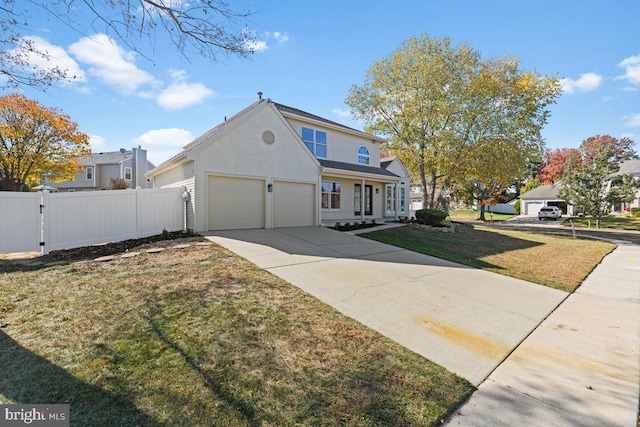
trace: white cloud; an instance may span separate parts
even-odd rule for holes
[[[159,84],[152,75],[135,66],[135,52],[127,52],[105,34],[96,34],[90,37],[84,37],[69,47],[69,51],[80,61],[90,65],[89,72],[120,92],[127,95],[133,94],[141,87],[147,85],[153,86]]]
[[[66,71],[67,78],[63,83],[82,83],[86,82],[86,75],[77,62],[69,56],[63,48],[52,44],[43,38],[36,36],[25,36],[21,42],[22,45],[27,45],[31,47],[24,54],[24,59],[29,64],[43,70],[47,70],[57,68]],[[36,53],[41,51],[44,55]]]
[[[186,130],[177,128],[168,128],[164,129],[151,130],[132,140],[132,144],[136,145],[140,145],[147,150],[147,158],[157,166],[182,151],[183,147],[194,139],[192,133]]]
[[[180,109],[185,108],[202,103],[206,99],[216,95],[214,91],[208,88],[204,84],[198,83],[186,83],[187,73],[183,70],[172,69],[168,71],[174,82],[168,87],[160,92],[156,99],[157,103],[164,108],[169,109]]]
[[[351,112],[348,110],[344,110],[337,108],[335,108],[331,111],[335,114],[341,117],[347,118],[351,118],[352,116]]]
[[[564,78],[560,79],[560,83],[564,92],[571,94],[578,92],[587,92],[591,91],[600,86],[603,80],[602,76],[594,73],[587,73],[585,74],[581,74],[579,80],[574,80],[570,78]]]
[[[633,85],[640,86],[640,55],[636,55],[625,59],[617,65],[617,66],[625,69],[625,74],[621,76],[617,77],[617,79],[622,79],[627,80],[629,84]]]
[[[267,41],[253,40],[246,40],[244,43],[246,48],[253,52],[262,52],[268,50],[269,48],[266,42]]]
[[[636,113],[636,114],[627,115],[622,117],[628,121],[625,124],[626,127],[640,127],[640,113]]]
[[[283,44],[289,41],[290,38],[287,32],[284,33],[277,31],[272,32],[266,31],[264,36],[268,38],[273,37],[279,44]]]
[[[96,135],[91,135],[88,135],[89,137],[90,146],[93,152],[101,152],[105,151],[106,147],[106,139],[103,137]]]

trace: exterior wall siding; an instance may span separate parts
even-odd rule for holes
[[[280,119],[273,107],[267,106],[255,111],[243,121],[241,126],[235,126],[221,135],[217,135],[214,142],[204,144],[202,149],[193,154],[195,162],[195,232],[206,231],[208,226],[208,207],[207,194],[208,176],[212,175],[263,179],[268,184],[273,184],[274,180],[286,180],[311,183],[316,184],[319,168],[309,150],[295,139],[288,124]],[[276,139],[270,144],[263,142],[262,137],[264,131],[271,131]],[[266,212],[272,212],[273,193],[267,193],[265,201],[266,205]]]
[[[194,162],[191,161],[170,170],[154,178],[154,188],[184,188],[189,194],[189,200],[185,201],[186,217],[186,227],[190,230],[195,230],[195,189],[194,166]]]
[[[301,137],[303,127],[311,128],[323,131],[327,133],[327,159],[331,160],[357,164],[358,162],[358,148],[363,145],[368,148],[370,156],[370,166],[380,167],[380,144],[371,139],[367,139],[346,133],[340,132],[332,128],[314,124],[310,124],[296,119],[289,118],[287,119],[297,134]]]

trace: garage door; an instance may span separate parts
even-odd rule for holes
[[[315,225],[316,196],[315,185],[310,184],[275,181],[273,186],[274,190],[273,195],[273,227],[310,226]]]
[[[265,181],[257,179],[234,178],[226,177],[209,177],[208,182],[208,230],[215,230],[258,228],[265,228]]]
[[[529,215],[537,215],[539,211],[544,205],[545,204],[539,203],[527,203],[526,208],[526,214]]]

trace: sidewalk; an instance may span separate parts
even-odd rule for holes
[[[446,426],[637,426],[640,386],[640,246],[624,242],[615,242],[620,245],[603,260],[576,291],[563,303],[484,381],[470,398],[447,422]]]

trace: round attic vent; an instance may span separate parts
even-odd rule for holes
[[[270,131],[266,131],[262,133],[262,141],[268,144],[272,144],[275,140],[275,135]]]

